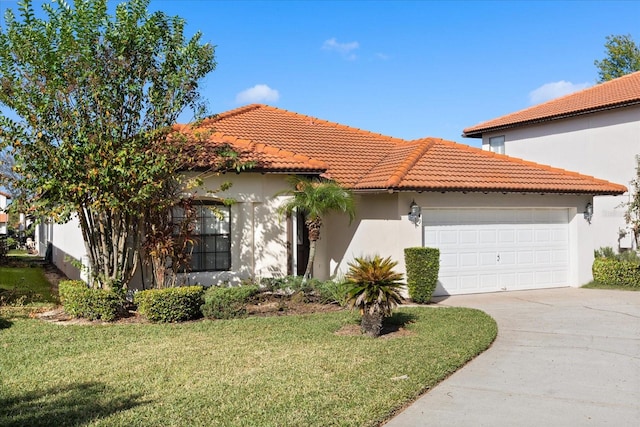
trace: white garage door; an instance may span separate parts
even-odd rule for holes
[[[441,249],[439,283],[435,295],[459,294],[568,286],[569,255],[568,210],[564,209],[423,209],[424,245]]]

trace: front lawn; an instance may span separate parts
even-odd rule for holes
[[[26,266],[14,267],[16,266],[0,266],[0,298],[14,302],[21,299],[24,303],[37,302],[55,302],[56,298],[51,291],[51,285],[46,278],[41,267],[25,264]]]
[[[345,311],[300,316],[260,317],[221,321],[203,321],[175,324],[55,325],[36,320],[14,319],[0,324],[0,425],[7,427],[63,425],[124,426],[376,426],[488,347],[496,336],[497,326],[489,316],[477,310],[457,308],[414,308],[399,309],[392,320],[408,329],[404,334],[378,339],[334,333],[358,321],[357,315]]]

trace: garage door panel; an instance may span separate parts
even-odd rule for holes
[[[518,261],[517,260],[518,265],[523,265],[534,264],[535,262],[535,251],[530,251],[524,250],[517,253]]]
[[[472,253],[461,253],[459,257],[459,263],[460,267],[464,268],[467,267],[478,267],[478,254],[474,252]]]
[[[458,263],[458,254],[452,253],[442,253],[441,251],[440,260],[440,267],[443,271],[444,270],[451,268],[456,268],[459,266]]]
[[[492,251],[490,252],[483,252],[479,253],[479,266],[484,267],[491,266],[495,266],[497,262],[496,252]]]
[[[462,245],[473,245],[478,244],[478,231],[476,230],[461,230],[459,233],[459,243]]]
[[[520,244],[524,244],[531,243],[534,241],[534,233],[533,229],[529,228],[525,228],[527,229],[522,229],[518,230],[517,238],[517,242]]]
[[[497,241],[497,234],[496,230],[480,230],[479,235],[479,240],[480,244],[486,245],[487,244],[495,244]]]
[[[440,277],[436,295],[493,291],[515,289],[527,289],[566,285],[569,274],[569,250],[568,211],[563,209],[430,209],[424,208],[423,213],[424,237],[425,246],[440,248],[441,255]]]

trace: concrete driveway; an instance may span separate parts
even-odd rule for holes
[[[543,426],[640,426],[640,292],[633,292],[563,288],[558,289],[458,296],[441,299],[438,305],[479,308],[494,317],[499,327],[498,336],[492,347],[430,391],[388,423],[386,427],[415,426]]]

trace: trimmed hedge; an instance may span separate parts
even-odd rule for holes
[[[201,308],[202,313],[206,318],[221,319],[228,319],[242,317],[247,314],[246,305],[250,298],[259,292],[259,287],[256,285],[244,285],[246,286],[226,287],[213,286],[206,291],[204,295],[204,303]]]
[[[606,285],[625,287],[640,288],[640,265],[635,262],[624,261],[608,258],[596,258],[592,266],[593,279],[597,282]]]
[[[60,299],[65,311],[70,315],[74,317],[80,317],[92,320],[100,319],[106,321],[113,321],[123,309],[123,301],[114,291],[90,288],[82,281],[76,280],[69,280],[59,282],[59,291]]]
[[[416,303],[425,304],[429,302],[436,287],[437,283],[439,268],[439,261],[440,251],[436,248],[418,247],[404,248],[407,283],[410,298]]]
[[[153,289],[137,292],[134,297],[134,302],[138,307],[138,312],[143,315],[152,322],[177,322],[191,320],[201,317],[200,308],[204,291],[202,286],[186,286],[184,287],[179,287],[159,289]]]

